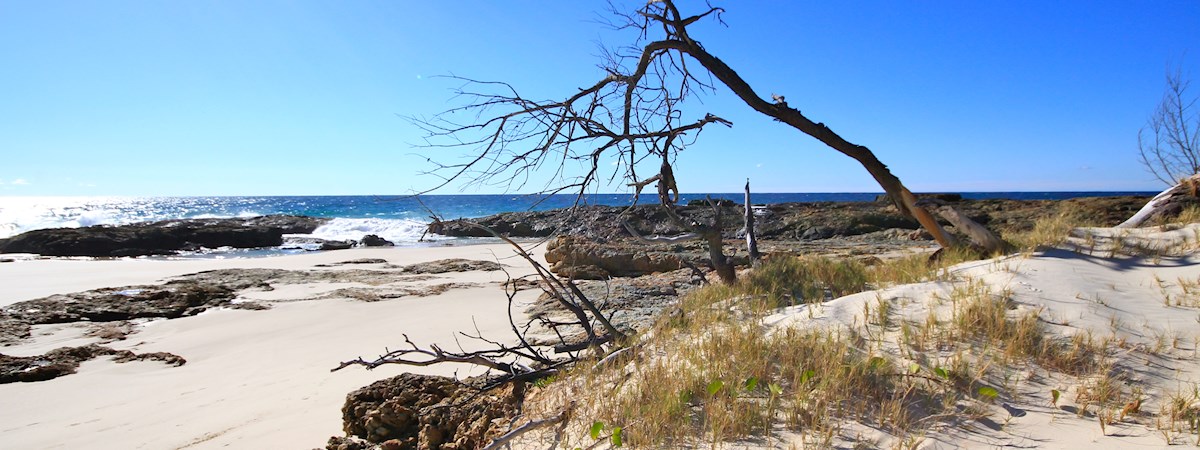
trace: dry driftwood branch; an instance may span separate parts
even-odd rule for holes
[[[556,353],[568,353],[582,350],[611,342],[615,339],[610,335],[604,335],[606,336],[601,336],[592,341],[573,343],[564,343],[554,346],[553,351]]]
[[[573,405],[564,409],[555,415],[544,419],[530,421],[498,437],[481,450],[494,450],[502,448],[516,438],[531,431],[551,425],[566,422],[569,418]]]
[[[594,318],[604,326],[609,335],[617,339],[622,339],[626,336],[614,326],[602,313],[591,300],[584,295],[572,281],[562,282],[547,269],[533,258],[525,249],[509,238],[483,225],[476,223],[469,224],[486,231],[507,243],[515,249],[516,253],[532,265],[544,282],[544,286],[549,289],[548,293],[556,299],[560,305],[572,312],[584,328],[589,337],[588,342],[596,342],[598,339],[584,311],[585,309],[592,314]],[[574,303],[569,299],[574,298]]]
[[[760,263],[760,256],[757,244],[755,229],[755,219],[751,202],[750,185],[748,178],[745,185],[745,191],[744,206],[745,210],[744,215],[744,221],[745,235],[750,262],[752,267],[757,267]]]
[[[1004,253],[1012,247],[986,228],[963,214],[944,201],[929,198],[917,202],[918,206],[931,208],[959,230],[968,236],[974,245],[985,252],[993,254],[998,253]]]
[[[415,366],[426,366],[444,363],[464,363],[478,365],[512,375],[533,372],[533,369],[518,363],[505,363],[496,358],[520,353],[514,349],[502,347],[493,350],[459,353],[443,351],[438,345],[431,345],[429,349],[422,349],[412,342],[407,335],[403,335],[406,343],[412,348],[391,351],[371,361],[360,358],[343,362],[330,372],[337,371],[350,366],[356,365],[371,369],[384,365],[395,364]],[[409,359],[414,355],[422,359]]]
[[[1184,179],[1177,184],[1158,194],[1154,197],[1136,213],[1126,221],[1116,226],[1118,228],[1133,228],[1141,225],[1153,217],[1165,213],[1170,209],[1177,209],[1182,200],[1198,198],[1198,190],[1200,190],[1200,173]]]
[[[511,276],[505,271],[508,276],[505,290],[508,302],[508,316],[511,329],[519,341],[519,346],[513,347],[483,337],[476,328],[476,335],[461,334],[466,337],[485,343],[493,347],[487,350],[469,352],[465,351],[453,352],[444,350],[436,344],[421,349],[407,335],[403,335],[408,348],[390,351],[370,361],[361,357],[344,362],[330,371],[337,371],[350,366],[362,366],[368,369],[390,364],[417,366],[427,366],[444,363],[463,363],[477,365],[501,372],[507,375],[488,387],[493,387],[507,381],[536,379],[557,372],[559,367],[576,359],[574,355],[567,361],[555,360],[546,356],[526,340],[523,332],[516,324],[511,312],[517,290]],[[577,347],[559,351],[559,353],[595,347],[616,340],[624,339],[625,335],[616,328],[571,280],[561,282],[517,243],[487,227],[472,222],[471,225],[485,230],[512,246],[517,254],[529,262],[542,280],[540,286],[557,300],[559,304],[573,313],[578,321],[570,324],[583,327],[589,338]],[[596,336],[587,312],[607,328],[608,332],[605,336]],[[524,359],[537,363],[542,369],[534,369],[517,361]],[[560,333],[560,345],[555,348],[561,349],[569,347]],[[505,362],[503,358],[512,358],[514,362]]]

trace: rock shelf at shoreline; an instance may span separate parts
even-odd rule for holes
[[[447,220],[429,224],[430,233],[459,237],[485,237],[491,234],[472,225],[478,223],[510,237],[547,237],[557,235],[581,236],[599,242],[628,240],[630,236],[621,223],[623,219],[643,236],[684,234],[690,231],[673,223],[657,204],[640,204],[633,207],[583,206],[573,211],[564,209],[504,213],[480,218]],[[896,229],[917,231],[921,228],[915,220],[904,216],[888,201],[870,202],[834,202],[784,203],[755,206],[757,218],[756,233],[760,240],[808,241],[861,236]],[[939,194],[938,198],[951,201],[954,207],[973,220],[1000,232],[1029,230],[1037,218],[1055,214],[1062,208],[1070,208],[1105,225],[1116,225],[1137,211],[1149,198],[1140,196],[1090,197],[1061,200],[1020,200],[1002,199],[970,200]],[[726,201],[720,203],[723,231],[729,239],[742,234],[743,206]],[[692,202],[679,208],[681,213],[703,223],[712,221],[713,208]]]
[[[249,218],[203,219],[181,219],[113,226],[103,225],[75,228],[58,228],[34,230],[0,241],[0,253],[34,253],[46,256],[121,257],[175,254],[179,251],[221,247],[250,248],[269,247],[283,245],[283,234],[309,234],[329,219],[302,216],[273,215]]]
[[[47,256],[118,257],[160,255],[222,247],[243,248],[267,248],[285,245],[283,234],[309,234],[332,219],[302,216],[273,215],[250,218],[169,220],[116,226],[104,225],[34,230],[0,241],[0,253],[32,253]],[[605,244],[627,245],[631,237],[622,224],[623,220],[643,236],[683,234],[689,231],[672,222],[658,205],[642,205],[632,207],[584,206],[571,210],[564,209],[504,213],[480,218],[437,221],[427,226],[430,233],[453,237],[487,237],[491,234],[471,224],[478,223],[513,238],[540,238],[566,234]],[[902,215],[888,201],[870,202],[825,202],[755,205],[757,220],[756,232],[761,241],[791,242],[804,247],[821,241],[838,248],[843,240],[877,241],[928,240],[915,220]],[[1104,225],[1115,225],[1145,204],[1146,196],[1094,197],[1059,200],[958,199],[943,194],[937,197],[949,202],[970,218],[999,232],[1028,230],[1037,218],[1057,213],[1062,208],[1072,208]],[[720,203],[723,233],[730,239],[742,237],[742,206],[726,200]],[[393,244],[370,234],[360,242],[303,238],[316,249],[327,250]],[[682,213],[701,222],[711,221],[714,208],[694,202],[680,207]]]

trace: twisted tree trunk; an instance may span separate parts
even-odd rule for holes
[[[813,122],[796,109],[789,107],[782,97],[777,96],[773,104],[760,97],[740,75],[721,60],[707,52],[702,46],[688,36],[681,23],[675,29],[678,39],[662,41],[666,46],[687,54],[694,58],[749,106],[759,112],[791,126],[859,162],[872,176],[888,195],[902,213],[915,218],[934,238],[943,248],[955,245],[953,237],[946,232],[929,212],[916,204],[916,198],[867,147],[850,143],[822,123]]]

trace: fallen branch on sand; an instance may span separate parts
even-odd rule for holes
[[[1174,186],[1160,193],[1154,197],[1134,215],[1124,222],[1116,226],[1116,228],[1135,228],[1155,217],[1173,214],[1177,214],[1182,208],[1182,204],[1189,199],[1194,203],[1198,197],[1198,189],[1200,189],[1200,173],[1182,180]]]

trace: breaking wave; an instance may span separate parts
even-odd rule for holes
[[[390,241],[398,243],[417,242],[426,230],[427,223],[411,219],[350,218],[335,218],[325,224],[320,226],[309,235],[298,235],[329,240],[360,240],[366,235],[374,234]],[[446,239],[442,236],[431,235],[426,235],[425,239]]]

